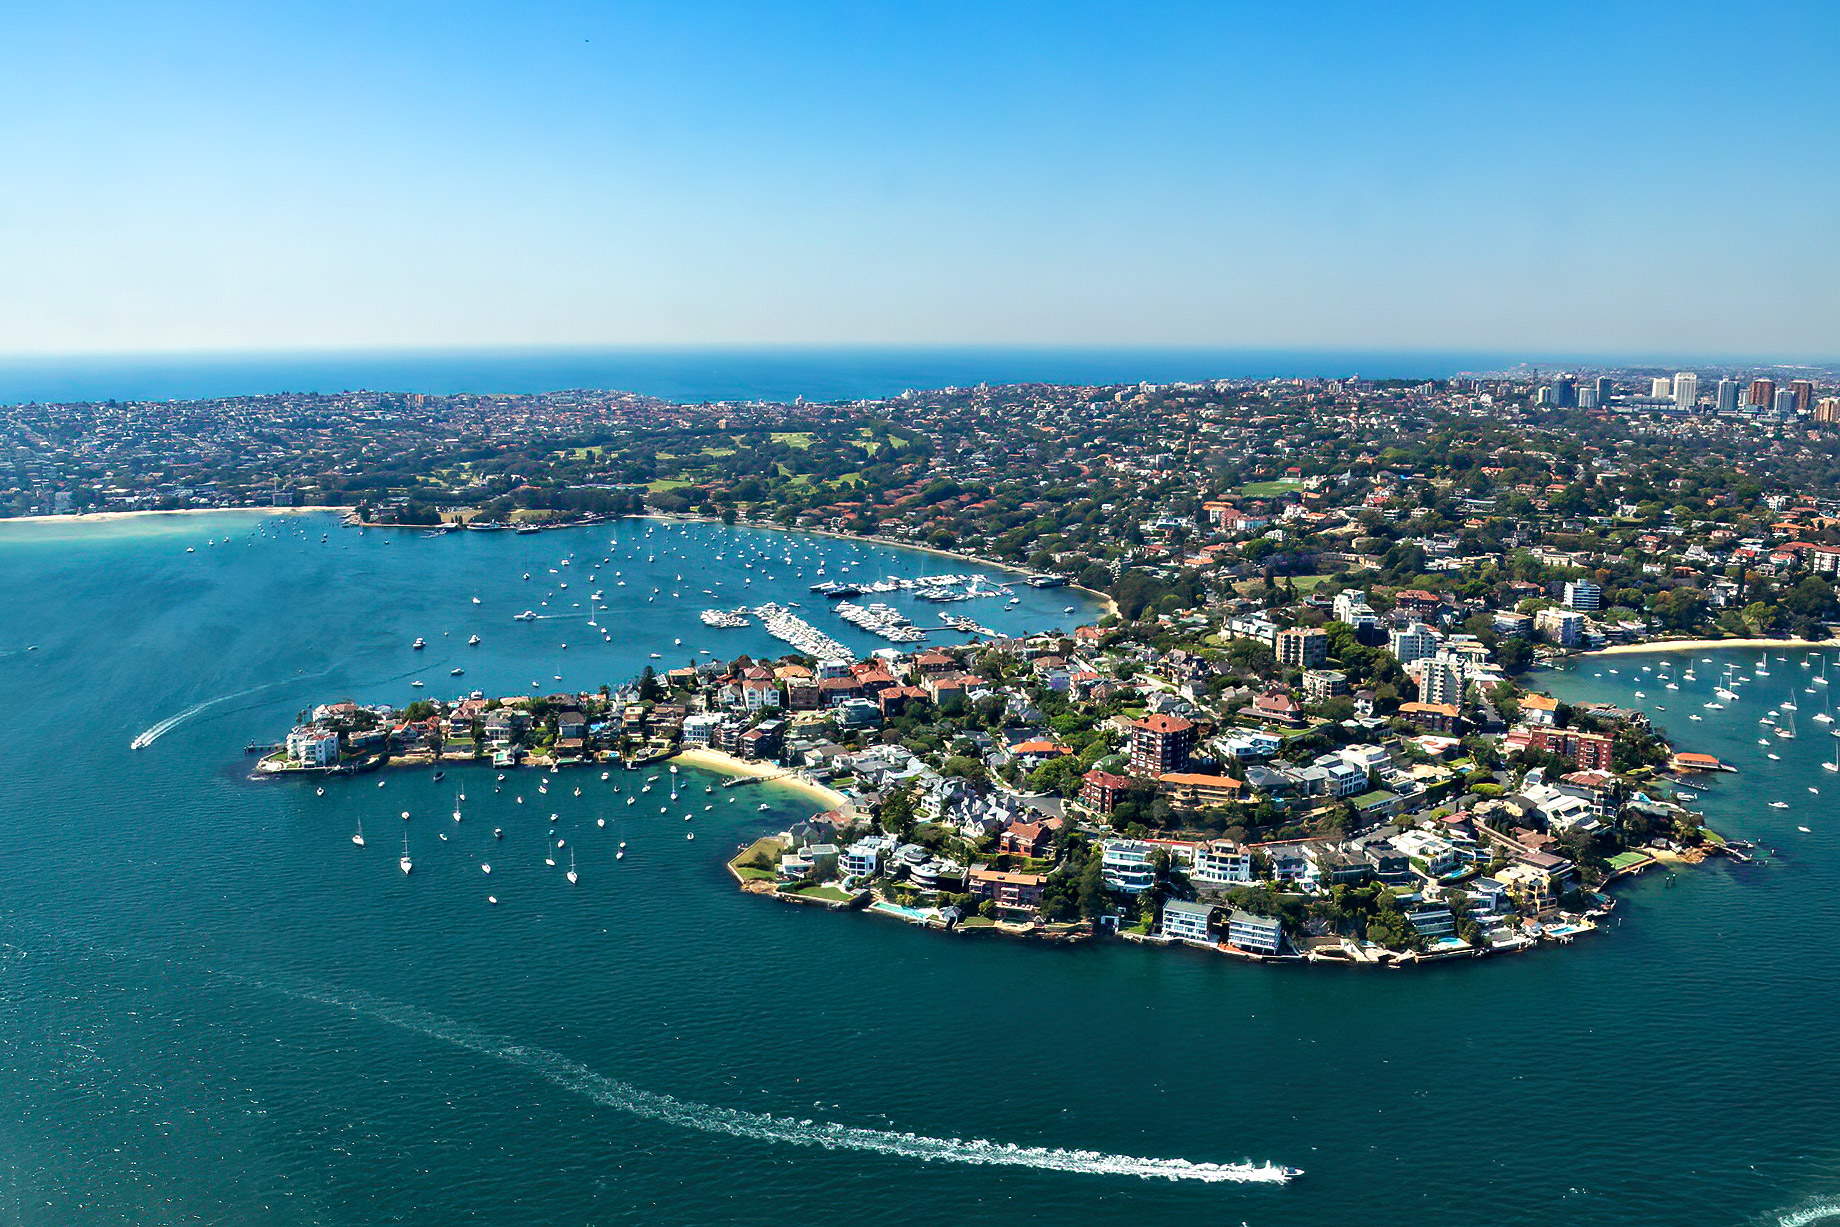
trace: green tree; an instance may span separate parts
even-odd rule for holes
[[[1077,894],[1080,915],[1087,920],[1093,920],[1104,910],[1106,901],[1102,867],[1103,853],[1101,848],[1093,846],[1079,877]]]

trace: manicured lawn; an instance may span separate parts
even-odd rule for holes
[[[1300,489],[1303,484],[1300,479],[1286,479],[1249,483],[1241,486],[1238,491],[1241,496],[1250,497],[1271,497]]]
[[[765,872],[769,877],[776,876],[773,872],[785,850],[780,841],[772,837],[762,837],[731,859],[730,864],[746,876],[751,869]]]
[[[785,445],[800,450],[810,449],[815,437],[810,432],[772,432],[770,436],[772,442]]]
[[[735,871],[742,878],[749,881],[772,881],[777,879],[778,875],[774,871],[747,866],[737,866]]]
[[[852,895],[836,887],[827,885],[816,885],[792,893],[804,898],[812,898],[834,902],[842,902],[851,899]]]

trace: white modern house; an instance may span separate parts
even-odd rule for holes
[[[1172,900],[1164,903],[1161,924],[1162,935],[1175,940],[1202,942],[1211,942],[1208,926],[1214,907],[1205,903]]]

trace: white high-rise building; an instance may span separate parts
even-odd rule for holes
[[[1666,377],[1651,378],[1651,387],[1650,398],[1656,400],[1671,400],[1673,396],[1673,381]]]
[[[1698,376],[1690,372],[1680,372],[1673,377],[1672,388],[1673,397],[1678,407],[1684,410],[1692,410],[1697,399]]]
[[[1419,702],[1461,706],[1467,682],[1467,661],[1463,657],[1441,652],[1434,656],[1412,662],[1406,671],[1419,685]]]
[[[1602,589],[1595,581],[1581,580],[1566,582],[1563,592],[1563,604],[1570,609],[1593,612],[1601,609]]]
[[[1406,629],[1393,631],[1390,636],[1389,648],[1402,665],[1435,655],[1439,647],[1439,639],[1436,633],[1421,623],[1414,622]]]
[[[1722,412],[1734,411],[1738,408],[1740,393],[1740,385],[1738,381],[1730,378],[1723,378],[1718,381],[1716,392],[1716,408]]]

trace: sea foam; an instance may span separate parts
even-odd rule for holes
[[[1181,1158],[1142,1157],[1086,1150],[1017,1145],[986,1140],[938,1137],[809,1121],[682,1100],[617,1081],[554,1051],[495,1037],[470,1026],[409,1005],[392,1002],[358,991],[335,989],[307,982],[263,980],[224,973],[231,979],[289,997],[346,1010],[352,1014],[436,1039],[473,1053],[511,1064],[605,1107],[682,1128],[764,1142],[863,1152],[923,1161],[1176,1181],[1283,1184],[1300,1172],[1271,1164],[1197,1162]]]

